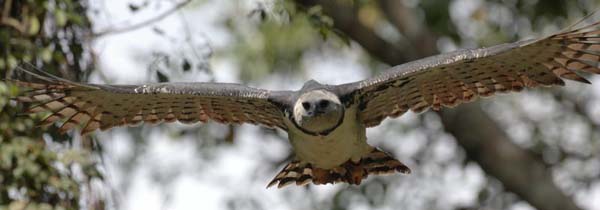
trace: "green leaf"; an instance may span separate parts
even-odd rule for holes
[[[67,22],[67,18],[66,14],[63,10],[59,9],[56,9],[54,13],[56,24],[56,25],[60,27],[64,27],[65,26]]]
[[[322,7],[319,5],[318,5],[311,7],[307,12],[307,14],[312,15],[320,15],[322,12]]]
[[[321,15],[320,17],[320,21],[325,25],[329,27],[333,27],[334,23],[334,20],[330,17],[329,16]]]
[[[18,63],[17,59],[12,55],[8,55],[7,64],[8,62],[7,68],[12,69],[16,67]]]
[[[84,17],[81,16],[81,15],[69,13],[68,16],[68,21],[69,21],[74,24],[81,26],[83,26],[85,22]]]
[[[51,61],[52,57],[52,52],[49,47],[45,47],[43,48],[42,48],[39,55],[43,62],[44,61],[45,63],[49,63]]]
[[[40,28],[40,23],[39,19],[35,16],[30,16],[29,19],[29,23],[28,34],[31,35],[35,35],[39,32]]]
[[[324,41],[325,39],[326,41],[328,34],[329,30],[325,27],[320,27],[319,29],[319,33]]]

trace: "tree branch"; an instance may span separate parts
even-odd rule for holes
[[[579,210],[571,198],[567,197],[554,183],[552,178],[551,171],[546,168],[544,163],[537,159],[529,152],[517,146],[509,139],[504,131],[482,110],[480,106],[474,103],[464,104],[453,109],[445,109],[440,114],[443,123],[447,132],[451,133],[465,150],[468,158],[478,163],[487,174],[491,175],[502,182],[506,189],[516,194],[533,206],[540,210]]]
[[[398,61],[403,61],[415,59],[415,57],[403,52],[398,46],[387,42],[376,34],[373,28],[362,23],[358,18],[356,5],[348,1],[311,0],[296,0],[297,3],[305,8],[309,8],[318,5],[322,6],[323,12],[334,20],[334,26],[347,34],[350,38],[354,40],[373,56],[386,63],[395,63]]]
[[[154,17],[138,23],[118,28],[112,28],[106,29],[96,33],[92,34],[92,37],[96,38],[102,36],[111,34],[115,34],[122,33],[130,31],[141,28],[153,23],[161,20],[175,12],[189,3],[192,0],[185,0],[183,1],[178,3],[172,8]]]
[[[561,191],[553,182],[550,170],[546,169],[543,163],[534,158],[532,154],[514,144],[499,126],[474,102],[441,112],[440,116],[447,132],[451,133],[465,150],[469,159],[478,163],[486,173],[500,180],[509,191],[513,192],[539,210],[579,210],[572,200]],[[394,48],[392,44],[382,39],[371,29],[365,26],[357,19],[358,15],[356,6],[341,1],[319,0],[295,0],[298,4],[308,7],[319,5],[323,7],[323,11],[334,20],[334,25],[365,48],[371,55],[390,65],[396,65],[409,61],[411,55],[404,50]],[[390,22],[413,43],[423,49],[416,50],[419,57],[437,53],[435,44],[436,37],[423,28],[415,27],[414,23],[406,22],[415,20],[407,9],[399,1],[381,0],[379,3]]]
[[[403,1],[393,0],[378,0],[379,4],[388,21],[392,24],[410,41],[409,46],[411,46],[416,58],[434,55],[438,53],[436,45],[437,37],[430,32],[427,27],[418,20],[411,8],[405,7]]]
[[[11,27],[18,31],[19,33],[24,34],[25,34],[27,29],[25,24],[18,20],[14,18],[10,17],[10,10],[12,6],[12,0],[6,0],[4,3],[2,10],[2,14],[0,16],[0,25]],[[25,17],[25,15],[22,16]]]

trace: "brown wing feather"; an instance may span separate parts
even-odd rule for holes
[[[394,67],[382,75],[366,80],[339,86],[346,89],[356,89],[362,103],[360,117],[366,126],[376,126],[387,117],[396,117],[408,111],[421,112],[429,108],[436,110],[446,107],[452,107],[459,104],[472,101],[478,97],[491,96],[498,92],[520,91],[526,87],[564,85],[564,79],[587,83],[591,83],[575,72],[583,72],[599,74],[598,62],[600,61],[600,22],[574,30],[560,33],[541,39],[524,41],[473,50],[463,50],[431,57]]]
[[[203,83],[165,83],[134,86],[120,86],[81,84],[52,77],[48,77],[33,73],[32,75],[44,82],[36,82],[14,81],[17,85],[32,89],[15,99],[20,102],[35,103],[26,112],[33,113],[48,111],[52,113],[40,123],[46,125],[60,121],[64,121],[59,130],[65,132],[78,126],[82,126],[82,135],[89,133],[98,129],[105,130],[117,126],[127,125],[132,126],[143,123],[153,123],[178,121],[185,123],[205,122],[212,120],[217,122],[230,124],[251,123],[273,128],[278,127],[285,130],[285,125],[282,121],[283,115],[278,106],[269,101],[270,92],[265,90],[250,88],[233,84]]]

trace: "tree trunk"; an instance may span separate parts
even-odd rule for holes
[[[571,199],[565,195],[554,183],[552,179],[551,171],[546,168],[545,164],[534,158],[530,152],[519,147],[510,140],[505,133],[481,108],[477,103],[468,103],[452,109],[446,109],[440,113],[441,118],[447,132],[451,133],[466,152],[468,159],[477,162],[486,173],[501,181],[507,190],[516,194],[533,206],[541,210],[575,210],[579,209]]]

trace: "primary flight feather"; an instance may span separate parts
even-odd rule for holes
[[[188,123],[213,121],[228,124],[250,123],[286,131],[295,154],[294,160],[285,166],[268,185],[282,187],[293,183],[300,185],[308,183],[321,184],[343,182],[357,185],[370,174],[409,173],[409,168],[389,155],[367,144],[366,139],[366,128],[375,126],[388,117],[397,117],[409,110],[421,112],[429,108],[436,110],[471,101],[481,96],[490,96],[498,92],[520,91],[527,87],[564,85],[564,79],[587,83],[577,72],[600,73],[600,21],[578,28],[565,31],[540,39],[528,40],[471,50],[461,50],[430,57],[393,67],[382,74],[362,81],[339,85],[324,85],[312,80],[307,82],[299,91],[274,91],[252,88],[237,84],[213,83],[161,83],[137,85],[108,85],[86,84],[69,81],[38,70],[16,69],[29,75],[28,80],[11,80],[17,85],[30,88],[15,100],[22,102],[32,102],[37,104],[27,110],[31,113],[48,111],[52,113],[41,123],[48,124],[63,121],[59,131],[65,132],[80,125],[82,136],[98,129],[105,130],[116,126],[178,121]]]

